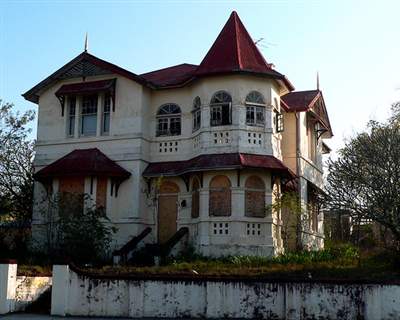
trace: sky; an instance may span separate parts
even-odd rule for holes
[[[274,64],[276,69],[287,76],[297,90],[315,89],[317,71],[335,137],[326,143],[337,151],[346,140],[364,128],[369,120],[384,120],[389,114],[391,103],[400,100],[400,48],[398,20],[400,1],[371,0],[301,1],[117,1],[78,1],[0,0],[0,100],[14,103],[18,110],[38,109],[36,105],[24,100],[21,95],[83,51],[85,34],[88,33],[90,53],[138,74],[182,63],[200,63],[233,10],[237,11],[242,21],[255,41],[264,38],[257,44],[267,61]],[[33,136],[36,129],[36,122],[33,126]]]

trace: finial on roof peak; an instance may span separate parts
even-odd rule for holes
[[[316,79],[317,89],[319,92],[320,88],[319,73],[317,70]]]
[[[84,46],[84,52],[87,52],[88,50],[88,34],[86,31]]]

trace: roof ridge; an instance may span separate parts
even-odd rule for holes
[[[234,37],[235,39],[236,49],[237,61],[240,69],[244,68],[243,67],[243,65],[241,59],[240,44],[238,38],[238,16],[235,10],[234,12],[233,10],[232,14],[234,21],[234,29],[235,33]]]

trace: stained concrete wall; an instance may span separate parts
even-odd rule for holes
[[[194,278],[189,280],[167,279],[160,280],[150,279],[146,280],[136,279],[97,279],[73,272],[69,267],[60,265],[53,268],[52,315],[127,317],[163,317],[178,318],[182,317],[205,318],[241,318],[300,319],[400,319],[400,285],[361,284],[304,283],[248,281],[244,280],[203,280]]]
[[[15,291],[15,307],[14,311],[24,311],[29,305],[35,301],[44,293],[51,288],[52,281],[52,277],[38,277],[18,276],[17,279]]]
[[[0,315],[12,312],[24,311],[27,306],[38,299],[43,293],[51,287],[52,277],[35,277],[17,276],[17,264],[13,262],[14,263],[0,263]]]

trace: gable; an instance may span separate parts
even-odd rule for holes
[[[144,86],[150,86],[150,84],[143,78],[129,71],[118,66],[96,57],[86,52],[83,52],[45,79],[22,95],[25,99],[34,103],[38,103],[40,94],[49,87],[58,81],[73,78],[84,78],[91,76],[102,75],[117,74],[136,82]]]

